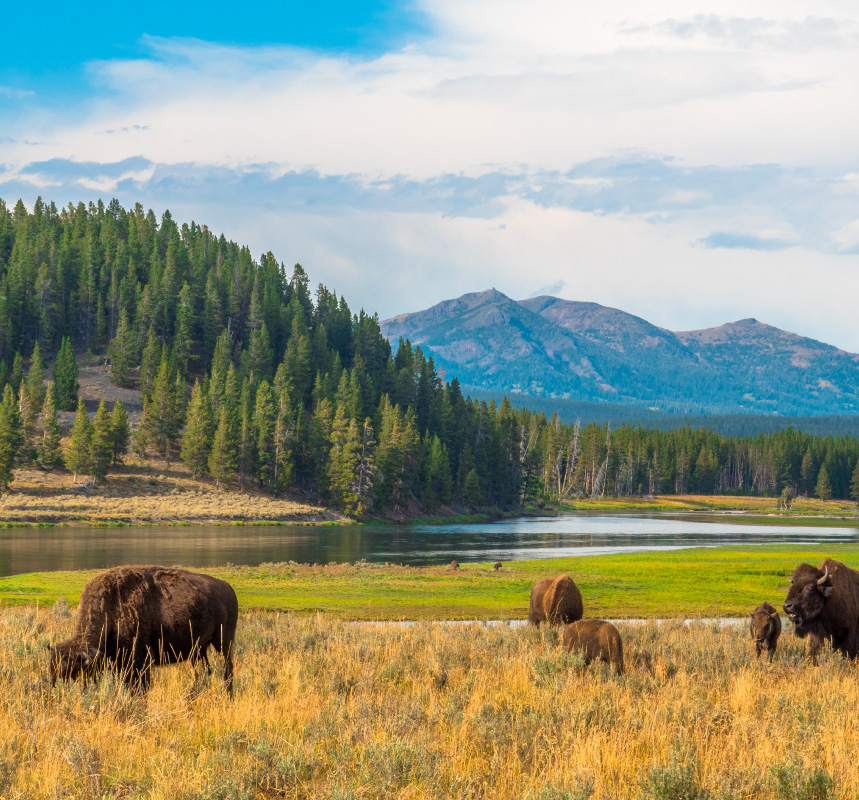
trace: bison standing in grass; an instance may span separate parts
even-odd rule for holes
[[[548,578],[537,580],[531,592],[528,622],[538,626],[542,622],[555,625],[567,624],[581,619],[583,615],[583,605],[581,592],[571,578],[567,575],[562,575],[556,578]]]
[[[238,602],[234,591],[228,583],[207,575],[154,566],[124,566],[111,569],[97,576],[86,585],[81,596],[75,635],[51,648],[50,673],[52,682],[90,676],[107,666],[115,668],[129,687],[145,691],[149,686],[152,666],[186,660],[203,662],[210,672],[206,651],[210,645],[225,657],[224,681],[231,696],[233,675],[232,649],[238,614]]]
[[[623,658],[623,649],[620,635],[614,625],[604,620],[589,619],[574,622],[566,626],[563,633],[563,645],[568,650],[574,649],[582,652],[587,666],[593,661],[598,660],[610,665],[618,675],[623,674],[624,667]]]
[[[750,631],[755,644],[757,658],[759,658],[763,649],[767,650],[768,660],[771,663],[782,628],[781,622],[778,611],[769,603],[764,602],[755,609],[750,615]]]
[[[793,623],[797,637],[809,639],[812,661],[816,663],[818,654],[825,640],[831,640],[833,649],[838,650],[844,657],[853,659],[859,655],[859,573],[840,562],[827,558],[818,569],[806,563],[797,566],[790,581],[791,585],[783,609]]]

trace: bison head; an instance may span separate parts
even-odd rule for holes
[[[93,667],[97,654],[82,648],[79,642],[74,638],[60,643],[50,649],[49,672],[52,686],[59,679],[65,681],[74,680],[82,674],[86,674]]]
[[[828,566],[822,571],[808,564],[802,564],[797,567],[791,580],[791,586],[783,607],[786,614],[794,624],[797,635],[802,636],[807,634],[823,610],[826,599],[830,597],[833,591]]]

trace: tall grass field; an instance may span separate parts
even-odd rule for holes
[[[560,648],[558,629],[506,625],[423,623],[409,625],[342,622],[323,617],[253,611],[242,613],[238,630],[236,696],[232,703],[217,680],[223,661],[215,657],[212,678],[186,664],[156,669],[148,696],[132,696],[108,674],[98,683],[50,686],[45,676],[46,645],[72,633],[74,619],[63,601],[51,606],[4,607],[0,612],[0,795],[4,798],[145,798],[175,800],[245,798],[461,798],[703,800],[737,798],[816,800],[859,797],[859,724],[859,669],[827,651],[817,668],[808,664],[803,643],[784,633],[772,665],[756,660],[746,628],[705,623],[619,624],[625,647],[626,673],[619,677]]]

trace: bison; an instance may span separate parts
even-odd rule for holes
[[[575,583],[568,575],[564,574],[555,578],[546,578],[536,581],[531,593],[528,621],[532,624],[539,626],[541,622],[558,625],[571,623],[581,619],[583,615],[583,605],[581,593]]]
[[[795,634],[801,638],[809,637],[812,660],[816,664],[818,654],[825,640],[830,640],[834,649],[840,651],[843,657],[854,659],[859,655],[859,573],[840,562],[827,558],[818,569],[804,562],[797,566],[790,581],[791,586],[783,606],[785,612],[794,625]]]
[[[563,645],[568,650],[576,649],[582,652],[586,665],[595,660],[599,660],[611,666],[618,675],[622,675],[624,670],[622,641],[616,628],[609,621],[594,619],[575,621],[567,625],[563,633]]]
[[[768,659],[771,663],[782,628],[781,622],[778,611],[769,603],[764,602],[755,609],[750,615],[750,631],[755,644],[756,654],[759,659],[763,649],[767,650]]]
[[[82,675],[85,679],[107,666],[116,669],[129,687],[145,691],[149,685],[152,666],[188,660],[195,664],[200,660],[211,673],[206,651],[210,645],[224,656],[224,683],[232,697],[233,668],[232,651],[238,613],[236,593],[228,583],[207,575],[156,566],[123,566],[111,569],[93,578],[85,587],[81,596],[75,634],[52,648],[49,668],[52,685],[57,679],[72,680]]]

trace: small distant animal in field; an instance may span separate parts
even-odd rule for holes
[[[528,619],[529,623],[539,626],[541,622],[556,625],[568,624],[581,619],[583,615],[583,605],[581,593],[572,579],[569,575],[564,574],[555,578],[546,578],[539,580],[535,583],[531,593]]]
[[[498,572],[498,571],[502,570],[503,564],[502,566],[502,562],[499,561],[494,564],[494,571]]]
[[[816,664],[818,654],[825,641],[830,640],[833,648],[837,650],[846,658],[855,659],[859,654],[859,573],[840,562],[827,557],[818,569],[806,563],[797,566],[790,581],[791,585],[783,609],[794,625],[794,631],[799,638],[809,638],[812,662]]]
[[[590,619],[573,622],[567,625],[563,633],[563,645],[568,651],[574,649],[582,652],[587,666],[593,661],[598,660],[610,665],[618,675],[623,674],[624,668],[622,640],[619,633],[613,624],[604,620]]]
[[[234,590],[228,583],[208,575],[157,566],[124,566],[111,569],[93,578],[85,587],[81,596],[75,634],[51,648],[49,671],[52,685],[59,679],[66,681],[81,677],[85,680],[107,667],[115,669],[130,688],[145,691],[149,686],[152,666],[188,660],[195,666],[201,660],[210,674],[207,652],[210,645],[224,656],[224,682],[231,697],[233,677],[233,644],[238,616],[238,603]]]
[[[769,603],[764,602],[750,613],[750,632],[755,644],[756,656],[760,657],[762,651],[766,648],[768,660],[771,663],[782,628],[779,612]]]
[[[450,569],[453,570],[458,570],[459,568],[459,564],[456,560],[452,560],[450,563]]]

